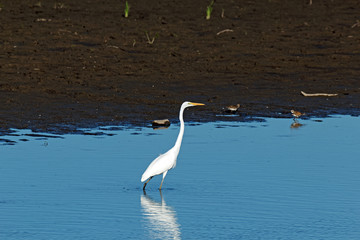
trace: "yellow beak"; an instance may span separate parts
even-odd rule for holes
[[[206,104],[201,103],[195,103],[191,102],[189,103],[195,106],[202,106]]]

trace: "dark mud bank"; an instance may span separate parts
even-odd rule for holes
[[[101,1],[64,1],[60,4],[55,1],[24,1],[16,0],[2,4],[0,15],[0,125],[3,130],[11,128],[28,128],[39,131],[63,133],[76,131],[81,127],[127,124],[146,126],[154,119],[168,118],[176,122],[180,104],[186,100],[206,103],[205,107],[192,109],[184,114],[187,121],[251,120],[255,117],[291,117],[290,110],[295,109],[307,113],[308,117],[335,114],[360,115],[360,45],[359,1],[315,1],[310,6],[308,1],[216,1],[210,20],[205,20],[205,11],[208,1],[153,1],[129,1],[131,6],[129,18],[123,18],[124,2],[112,0]],[[237,116],[231,119],[222,115],[222,108],[227,105],[241,103]],[[334,97],[304,97],[299,91],[311,93],[321,92],[339,94]],[[150,43],[146,35],[154,42]]]

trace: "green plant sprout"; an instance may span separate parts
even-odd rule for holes
[[[211,4],[207,6],[206,13],[206,20],[209,20],[212,12],[213,11],[213,7],[215,0],[213,0],[209,3]]]
[[[125,7],[124,14],[125,18],[127,18],[129,14],[129,11],[130,7],[127,0],[125,3]]]
[[[149,44],[153,44],[158,35],[157,33],[154,35],[156,36],[151,38],[148,33],[149,32],[145,32],[147,39],[147,43]]]

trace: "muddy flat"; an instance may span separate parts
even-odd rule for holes
[[[234,119],[250,119],[254,117],[291,117],[290,109],[306,112],[307,116],[326,116],[332,114],[360,115],[360,2],[356,0],[342,1],[284,1],[277,0],[247,1],[222,0],[214,3],[210,19],[205,20],[206,8],[211,1],[147,1],[143,0],[129,1],[130,8],[129,17],[124,17],[125,1],[106,0],[102,1],[15,1],[1,1],[0,22],[0,125],[2,129],[25,128],[50,132],[63,132],[74,131],[78,128],[102,125],[132,124],[141,126],[148,125],[152,120],[166,118],[176,122],[180,104],[186,100],[205,103],[207,106],[186,112],[185,120],[204,121],[227,120],[223,115],[223,108],[228,105],[241,105]],[[305,97],[300,92],[338,94],[334,96]]]

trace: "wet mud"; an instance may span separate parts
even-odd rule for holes
[[[11,128],[28,128],[32,130],[57,133],[76,132],[80,128],[104,125],[122,125],[149,126],[152,120],[167,118],[176,123],[180,104],[186,100],[202,102],[207,106],[188,110],[185,117],[186,121],[244,121],[264,117],[292,117],[289,110],[294,109],[306,113],[306,117],[336,114],[360,115],[360,2],[356,0],[342,1],[335,0],[301,1],[264,0],[258,1],[242,1],[224,0],[215,2],[210,20],[205,20],[206,8],[210,1],[161,1],[129,0],[130,9],[129,18],[124,17],[125,1],[106,0],[102,1],[26,1],[0,1],[0,124],[2,133]],[[223,113],[224,106],[242,104],[232,118]],[[337,93],[336,97],[304,97],[301,93]]]

